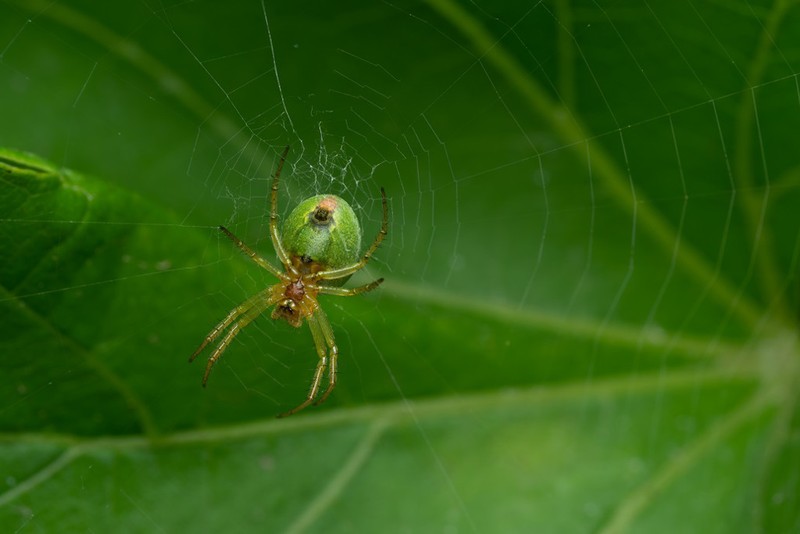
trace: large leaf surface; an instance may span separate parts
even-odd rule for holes
[[[21,148],[0,152],[0,371],[0,523],[6,531],[91,531],[544,532],[788,532],[800,528],[797,386],[800,370],[796,337],[800,227],[796,133],[799,127],[800,8],[794,3],[509,3],[481,6],[443,1],[372,6],[320,2],[304,6],[253,2],[114,5],[89,2],[3,2],[0,20],[0,145]],[[342,352],[338,388],[325,404],[280,421],[273,416],[303,400],[316,361],[310,333],[262,318],[244,330],[218,363],[205,390],[200,385],[204,362],[185,363],[205,334],[228,310],[273,280],[215,230],[223,223],[272,261],[266,199],[272,170],[285,144],[292,146],[282,179],[281,214],[308,194],[329,190],[353,201],[369,242],[380,226],[380,185],[390,194],[389,238],[351,285],[382,275],[388,280],[377,292],[351,299],[321,298]]]

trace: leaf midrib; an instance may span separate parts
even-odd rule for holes
[[[544,406],[554,403],[591,399],[606,399],[628,394],[666,391],[734,383],[755,383],[756,376],[747,369],[711,369],[701,371],[697,369],[679,370],[667,373],[661,371],[633,376],[611,377],[586,383],[566,383],[528,388],[505,389],[444,397],[435,397],[418,400],[406,399],[394,402],[342,408],[283,419],[269,418],[221,426],[178,431],[153,437],[142,435],[102,436],[85,437],[69,434],[47,433],[0,433],[0,442],[23,442],[78,447],[88,451],[97,449],[118,450],[170,447],[198,444],[237,441],[258,436],[277,435],[365,422],[381,419],[391,419],[395,425],[411,424],[415,421],[522,405]]]

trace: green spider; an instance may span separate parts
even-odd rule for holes
[[[306,400],[292,409],[282,413],[277,417],[289,416],[313,404],[320,404],[326,400],[336,385],[338,350],[331,325],[317,299],[317,295],[353,296],[373,290],[385,280],[380,278],[362,286],[349,289],[340,287],[351,275],[365,266],[386,235],[388,227],[388,208],[385,190],[381,188],[383,217],[380,231],[364,255],[359,258],[361,231],[358,219],[349,204],[338,196],[328,194],[311,197],[301,202],[286,219],[281,234],[278,230],[277,200],[280,174],[289,150],[288,145],[282,153],[271,187],[270,237],[276,253],[285,270],[281,271],[251,249],[222,225],[218,228],[240,249],[256,263],[279,279],[278,283],[254,295],[235,308],[213,328],[189,359],[191,363],[205,347],[228,329],[226,333],[209,357],[202,382],[204,388],[214,365],[239,332],[274,304],[271,319],[283,319],[292,326],[300,327],[305,319],[310,328],[319,359]],[[321,382],[327,367],[328,387],[319,395]]]

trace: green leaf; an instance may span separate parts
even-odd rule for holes
[[[0,506],[1,531],[508,532],[791,532],[800,528],[798,291],[800,173],[797,158],[800,5],[795,2],[546,3],[506,2],[482,5],[451,0],[396,4],[235,2],[115,3],[4,0],[0,5],[0,146],[0,182]],[[291,146],[279,191],[280,217],[312,193],[334,193],[352,203],[368,242],[380,229],[382,186],[390,199],[389,237],[348,287],[385,277],[379,290],[352,298],[321,297],[341,354],[336,388],[326,402],[283,420],[273,417],[305,399],[317,359],[310,332],[260,317],[235,338],[201,388],[207,350],[190,366],[188,356],[234,306],[276,281],[217,231],[221,223],[276,265],[268,233],[270,176],[283,146]]]

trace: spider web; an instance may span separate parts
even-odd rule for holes
[[[478,531],[543,524],[560,532],[664,526],[662,511],[679,505],[695,529],[792,524],[780,506],[797,501],[797,476],[782,482],[771,475],[797,465],[786,444],[795,426],[799,236],[796,132],[800,126],[798,12],[787,3],[687,3],[537,2],[490,4],[449,2],[292,6],[262,0],[219,6],[214,2],[147,2],[107,9],[78,2],[3,2],[0,73],[7,90],[0,113],[19,119],[0,135],[0,145],[29,149],[57,163],[132,190],[162,208],[91,221],[36,218],[43,225],[145,228],[164,243],[157,256],[120,255],[139,270],[65,281],[4,296],[9,313],[46,295],[108,297],[136,304],[131,327],[103,328],[86,351],[105,373],[58,365],[37,382],[9,352],[3,356],[16,391],[4,405],[2,444],[30,463],[9,475],[0,494],[0,525],[45,529],[69,509],[48,515],[41,504],[61,491],[86,501],[77,530],[125,522],[133,531],[184,527],[183,505],[163,506],[190,493],[195,505],[218,508],[202,524],[290,530],[363,530],[386,522],[391,502],[420,508],[418,516],[397,518],[396,529]],[[216,367],[205,392],[199,386],[203,365],[183,363],[208,330],[231,308],[273,281],[216,231],[221,223],[277,265],[268,235],[269,188],[279,153],[291,146],[281,180],[279,210],[282,217],[303,198],[326,191],[346,198],[361,219],[365,248],[380,228],[382,185],[390,198],[390,235],[352,286],[382,276],[388,281],[376,292],[351,299],[321,298],[341,351],[339,385],[326,405],[277,423],[267,418],[303,400],[316,362],[310,335],[261,318],[239,335]],[[59,417],[47,398],[70,399],[91,380],[113,384],[147,415],[130,417],[130,426],[71,425],[70,401]],[[679,495],[718,495],[720,502],[758,501],[745,518],[696,510]],[[135,433],[165,438],[192,466],[144,440],[123,441]],[[91,518],[107,487],[115,508]],[[140,470],[176,485],[137,480]],[[373,497],[382,504],[368,511],[356,506]],[[135,356],[137,343],[152,348],[153,355]],[[724,484],[717,475],[744,465]],[[66,340],[72,331],[50,318]],[[44,423],[18,422],[36,413]]]

